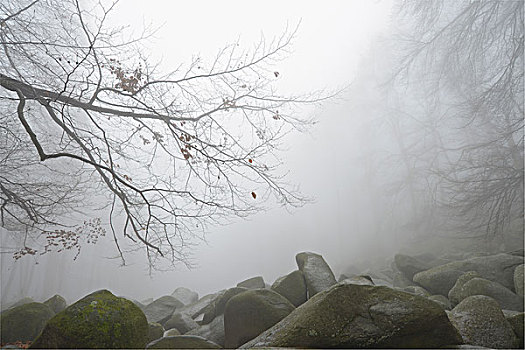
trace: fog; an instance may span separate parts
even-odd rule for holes
[[[309,250],[322,255],[337,276],[352,270],[363,271],[376,265],[387,266],[395,253],[431,250],[448,237],[449,229],[435,223],[443,218],[438,208],[430,214],[424,206],[437,183],[424,170],[444,155],[437,150],[434,158],[419,150],[437,149],[431,132],[421,132],[424,117],[397,119],[405,138],[409,163],[415,177],[429,180],[415,183],[410,194],[393,181],[404,177],[402,147],[385,115],[391,113],[394,105],[415,115],[425,109],[424,99],[405,99],[407,95],[419,93],[418,87],[408,86],[403,90],[390,90],[388,77],[399,54],[391,18],[394,4],[390,1],[357,0],[320,2],[266,1],[260,4],[242,1],[201,2],[143,1],[120,2],[109,20],[116,25],[125,24],[137,32],[149,24],[158,29],[146,45],[153,60],[161,60],[160,70],[189,61],[194,53],[210,58],[224,45],[238,40],[240,45],[250,47],[264,36],[268,41],[290,28],[299,27],[287,58],[276,63],[275,69],[282,76],[276,86],[286,93],[307,93],[311,91],[340,91],[336,96],[316,105],[298,106],[302,113],[315,118],[316,123],[303,132],[293,132],[286,136],[283,149],[278,151],[282,172],[287,174],[286,181],[312,200],[298,208],[284,208],[269,200],[265,210],[244,218],[230,217],[228,224],[206,226],[206,241],[196,240],[194,246],[187,247],[192,267],[181,264],[165,271],[150,271],[143,251],[129,252],[126,266],[121,266],[110,233],[93,245],[84,245],[76,260],[74,252],[54,253],[25,257],[15,261],[10,253],[1,254],[1,299],[3,304],[27,296],[40,301],[59,293],[70,303],[93,291],[104,288],[116,294],[138,300],[170,294],[178,287],[185,287],[198,292],[200,296],[233,286],[250,277],[261,276],[270,285],[275,279],[296,269],[295,254]],[[439,135],[448,146],[457,144],[457,129],[449,124]],[[441,94],[442,110],[454,104],[448,90]],[[4,229],[2,247],[13,244]],[[388,184],[395,189],[390,195],[385,188]],[[414,224],[415,215],[422,219]],[[520,222],[516,230],[523,230]]]

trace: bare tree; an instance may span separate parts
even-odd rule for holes
[[[273,66],[288,54],[295,30],[288,31],[271,42],[262,40],[250,50],[242,50],[238,43],[225,46],[210,63],[198,57],[166,74],[146,58],[140,41],[147,35],[131,40],[122,39],[123,28],[107,28],[105,22],[116,3],[51,0],[21,1],[4,1],[0,6],[0,75],[2,119],[2,171],[0,178],[2,226],[10,230],[23,230],[34,238],[44,232],[47,247],[77,248],[83,239],[92,241],[105,232],[101,221],[82,218],[82,212],[107,216],[114,241],[124,264],[125,250],[119,242],[123,236],[145,249],[151,266],[155,265],[159,258],[166,258],[172,263],[188,263],[187,254],[194,239],[203,238],[207,223],[219,223],[230,215],[246,216],[259,210],[263,201],[273,196],[283,204],[294,206],[304,204],[304,198],[283,181],[276,152],[283,136],[293,130],[301,130],[311,122],[296,115],[297,104],[318,102],[323,99],[320,95],[280,96],[274,86],[280,74]],[[20,254],[34,254],[43,248],[26,244]],[[119,217],[124,217],[120,231],[117,226]],[[106,204],[95,211],[96,205],[101,202]]]

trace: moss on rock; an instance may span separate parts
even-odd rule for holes
[[[93,293],[83,298],[56,315],[48,322],[41,335],[36,339],[30,348],[144,348],[148,340],[148,324],[142,311],[132,302],[126,299],[117,297],[107,290],[102,290]]]
[[[53,317],[54,313],[48,306],[42,303],[32,302],[9,309],[3,312],[0,317],[1,332],[0,341],[2,343],[8,343],[18,341],[33,341],[39,334],[45,326],[47,321]]]

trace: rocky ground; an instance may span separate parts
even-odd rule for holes
[[[389,265],[358,272],[341,274],[338,279],[321,255],[305,252],[295,255],[298,269],[279,278],[270,286],[259,276],[240,282],[237,286],[199,298],[196,292],[178,287],[172,294],[140,302],[116,296],[106,290],[97,291],[68,306],[63,298],[57,295],[41,304],[25,298],[1,313],[1,349],[33,348],[144,348],[148,349],[293,347],[308,348],[523,348],[524,306],[524,265],[523,250],[492,255],[473,254],[454,258],[426,254],[416,255],[396,254]]]

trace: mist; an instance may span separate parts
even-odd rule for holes
[[[395,254],[454,253],[482,249],[492,252],[502,252],[523,246],[523,192],[523,163],[508,165],[516,171],[506,174],[516,180],[507,209],[507,220],[483,222],[483,207],[460,211],[461,193],[478,194],[478,187],[452,187],[445,181],[463,159],[461,147],[482,143],[499,133],[495,126],[512,125],[514,132],[506,141],[482,153],[491,155],[483,160],[485,168],[493,157],[512,158],[512,151],[523,160],[523,123],[514,110],[502,111],[509,117],[505,123],[478,117],[473,123],[458,117],[468,109],[461,99],[469,87],[467,81],[444,60],[436,57],[446,46],[439,47],[423,58],[416,58],[413,68],[403,67],[411,47],[400,37],[416,26],[417,10],[404,12],[399,2],[354,0],[323,3],[265,2],[263,6],[244,2],[196,2],[180,4],[167,1],[124,1],[118,4],[109,21],[116,26],[126,24],[136,33],[150,24],[157,29],[145,45],[161,70],[190,61],[194,53],[209,58],[227,44],[238,41],[240,46],[251,47],[263,37],[270,42],[288,28],[298,28],[286,58],[274,63],[280,79],[275,86],[285,93],[335,92],[335,96],[316,104],[296,107],[305,116],[316,120],[302,132],[290,132],[276,152],[280,161],[280,173],[286,174],[285,181],[310,199],[298,207],[283,207],[271,196],[264,205],[265,209],[243,218],[231,216],[222,224],[207,224],[203,238],[189,242],[185,248],[191,267],[181,264],[151,270],[144,252],[122,243],[129,250],[124,267],[118,256],[110,231],[95,244],[84,244],[75,259],[76,251],[56,252],[13,259],[12,249],[20,245],[16,233],[2,228],[1,283],[1,301],[3,306],[26,296],[41,302],[58,293],[71,303],[96,290],[107,289],[116,295],[139,301],[171,294],[177,287],[187,287],[202,296],[232,287],[248,278],[260,276],[270,285],[279,277],[296,269],[296,253],[308,251],[322,255],[337,277],[342,274],[362,273],[390,265]],[[472,73],[471,80],[491,81],[482,74]],[[459,171],[455,176],[458,184],[468,176]],[[86,208],[87,212],[98,215],[97,208]],[[512,103],[523,108],[522,93],[521,99]],[[454,13],[454,5],[447,3],[449,12]],[[500,59],[495,54],[486,61]]]

